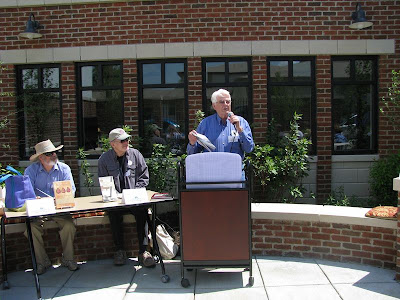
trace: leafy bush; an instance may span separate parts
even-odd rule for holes
[[[398,199],[397,198],[397,192],[393,190],[393,178],[398,177],[400,170],[400,151],[399,153],[388,156],[380,159],[374,162],[370,170],[370,183],[371,195],[375,198],[372,206],[386,205],[393,206],[397,206]]]
[[[153,149],[152,156],[146,161],[149,171],[150,180],[147,189],[159,192],[167,192],[173,195],[175,194],[175,191],[177,179],[176,175],[177,163],[181,158],[176,156],[169,151],[167,145],[158,144],[154,144]]]
[[[255,180],[262,186],[263,195],[267,195],[269,201],[282,202],[293,202],[298,198],[303,197],[304,189],[301,184],[301,179],[307,176],[309,168],[308,157],[308,149],[312,142],[304,138],[299,138],[299,129],[298,122],[302,116],[295,113],[293,119],[290,123],[290,130],[287,135],[281,136],[275,128],[274,120],[269,124],[268,129],[267,140],[270,144],[260,145],[256,145],[254,151],[244,158],[251,163]]]

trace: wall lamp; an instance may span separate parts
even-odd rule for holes
[[[33,13],[31,13],[29,17],[29,19],[26,23],[26,27],[24,32],[20,33],[19,35],[21,38],[34,39],[42,37],[42,34],[38,33],[37,31],[38,29],[42,29],[44,27],[37,21],[36,21]]]
[[[356,11],[352,13],[352,18],[354,22],[350,25],[349,24],[349,28],[354,29],[362,29],[367,28],[373,25],[373,23],[368,21],[367,21],[365,12],[364,11],[361,7],[361,3],[357,3],[356,7]]]

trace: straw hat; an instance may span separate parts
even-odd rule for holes
[[[30,157],[30,161],[35,161],[40,155],[45,153],[57,151],[63,147],[63,145],[61,145],[57,147],[54,146],[52,142],[48,139],[49,140],[43,141],[35,145],[36,154],[35,154]]]

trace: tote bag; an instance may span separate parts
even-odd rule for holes
[[[6,169],[12,172],[17,175],[12,175],[10,174],[4,175],[0,178],[0,182],[5,182],[6,187],[6,191],[5,204],[6,208],[13,210],[18,210],[23,209],[26,200],[37,199],[32,185],[29,176],[23,175],[18,171],[10,166],[8,165]]]

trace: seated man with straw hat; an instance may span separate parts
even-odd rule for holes
[[[59,161],[57,155],[57,151],[61,149],[63,145],[55,147],[50,140],[46,140],[35,145],[36,153],[30,157],[30,161],[34,162],[25,170],[25,175],[29,176],[36,195],[38,197],[44,197],[49,196],[54,197],[53,182],[60,181],[70,180],[73,192],[77,191],[76,190],[70,167],[66,164]],[[78,269],[78,265],[74,260],[74,256],[73,243],[76,230],[72,220],[71,216],[51,217],[51,219],[57,223],[60,229],[59,233],[63,250],[63,255],[61,261],[62,266],[67,267],[70,271],[74,271]],[[43,240],[43,226],[45,219],[39,219],[31,222],[33,243],[37,262],[37,272],[39,276],[44,273],[52,264],[45,251]],[[26,230],[24,235],[27,236]]]

